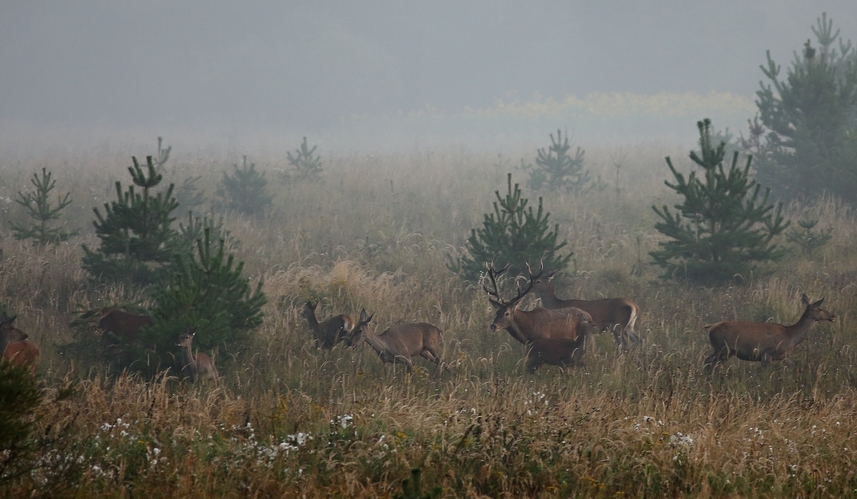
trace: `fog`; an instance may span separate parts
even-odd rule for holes
[[[826,11],[843,38],[857,41],[857,3],[852,0],[687,2],[678,0],[610,1],[589,2],[455,1],[409,2],[386,1],[264,2],[138,0],[134,2],[2,0],[0,12],[0,133],[18,138],[47,129],[128,131],[132,133],[210,134],[215,142],[225,134],[262,133],[324,136],[329,142],[362,129],[362,135],[400,133],[388,140],[411,140],[408,134],[445,136],[443,124],[417,125],[412,133],[400,117],[423,113],[450,118],[464,111],[494,108],[502,103],[550,102],[601,94],[732,96],[744,104],[720,126],[740,127],[752,114],[752,101],[761,79],[766,50],[785,68],[812,33],[817,18]],[[555,119],[495,124],[469,121],[449,130],[452,139],[468,128],[485,128],[488,134],[514,134],[515,126],[526,126],[542,137],[559,127],[575,129],[578,137],[587,137],[587,124],[567,114]],[[683,117],[688,134],[694,134],[693,121]],[[620,129],[625,133],[642,125],[635,122]],[[614,126],[608,119],[598,129],[608,131]],[[669,122],[657,134],[679,124]]]

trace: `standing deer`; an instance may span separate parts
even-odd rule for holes
[[[40,354],[39,348],[28,339],[28,335],[19,329],[12,325],[17,316],[9,318],[4,311],[0,319],[0,358],[14,365],[25,367],[29,367],[32,373],[35,374]]]
[[[318,302],[314,304],[309,300],[303,308],[302,315],[307,321],[314,334],[316,345],[321,348],[328,350],[332,349],[336,343],[344,339],[355,326],[355,322],[351,316],[347,315],[338,315],[323,322],[319,323],[316,317],[315,312]]]
[[[634,329],[635,323],[640,314],[640,306],[625,298],[610,298],[594,300],[578,300],[574,299],[566,300],[559,299],[556,295],[552,281],[553,276],[559,271],[553,271],[542,277],[537,278],[532,287],[532,292],[541,300],[543,308],[552,309],[558,309],[573,307],[586,311],[591,315],[593,323],[600,328],[600,331],[610,330],[618,347],[623,349],[627,348],[628,339],[637,345],[641,341],[639,336]]]
[[[209,355],[201,352],[194,354],[192,350],[192,342],[196,331],[196,327],[188,327],[185,331],[178,336],[177,346],[181,346],[182,354],[182,371],[194,382],[199,379],[217,381],[218,375],[214,362]]]
[[[526,367],[528,371],[533,372],[543,364],[557,365],[563,367],[573,367],[577,365],[582,365],[581,358],[584,352],[584,342],[587,335],[582,335],[575,339],[561,338],[542,338],[534,340],[531,344],[527,357]]]
[[[824,298],[812,304],[804,293],[800,300],[806,305],[806,309],[796,324],[788,326],[774,323],[744,322],[720,322],[709,327],[709,338],[715,353],[705,358],[705,368],[709,372],[718,364],[735,355],[741,360],[760,361],[765,367],[773,360],[784,360],[789,366],[794,365],[794,360],[787,358],[787,354],[803,341],[810,328],[818,321],[835,321],[836,316],[821,307]]]
[[[530,291],[534,283],[541,275],[543,268],[534,277],[531,272],[528,284],[522,291],[519,287],[517,296],[507,301],[500,299],[496,278],[508,269],[508,266],[498,271],[491,263],[488,268],[488,275],[493,286],[493,290],[483,285],[483,289],[489,294],[489,300],[497,312],[490,327],[493,332],[505,328],[516,341],[526,344],[530,344],[537,340],[547,338],[564,338],[572,340],[577,340],[585,336],[591,329],[592,318],[586,311],[571,307],[563,309],[551,310],[540,307],[530,311],[523,311],[518,308],[519,303]]]
[[[346,340],[349,346],[356,347],[365,340],[378,354],[383,362],[392,364],[397,363],[404,364],[409,372],[413,372],[413,366],[412,357],[419,355],[439,366],[442,362],[438,352],[439,343],[442,339],[442,331],[435,326],[427,323],[407,323],[394,326],[377,335],[368,328],[374,314],[368,317],[365,309],[361,311],[358,323]]]

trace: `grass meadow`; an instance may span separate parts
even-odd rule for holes
[[[582,368],[564,370],[546,365],[533,375],[524,372],[525,349],[506,333],[489,331],[493,312],[481,287],[467,285],[446,268],[446,255],[460,252],[469,233],[491,209],[495,190],[505,191],[506,172],[523,185],[526,174],[513,168],[526,153],[499,156],[456,147],[405,152],[324,154],[324,181],[298,184],[288,179],[285,156],[250,157],[266,177],[275,204],[264,216],[250,217],[222,211],[214,194],[221,177],[241,156],[202,152],[175,154],[167,165],[165,180],[178,184],[197,175],[208,202],[199,209],[219,217],[239,242],[232,247],[251,281],[262,280],[268,299],[264,322],[239,351],[212,351],[223,379],[217,385],[189,386],[169,371],[154,379],[107,375],[104,367],[67,347],[78,334],[69,325],[79,311],[146,297],[138,291],[92,283],[81,268],[82,244],[97,248],[92,209],[114,199],[116,179],[127,185],[131,151],[109,148],[0,162],[0,300],[19,316],[16,323],[42,348],[39,376],[47,397],[35,415],[38,446],[27,474],[6,484],[6,497],[390,497],[402,493],[402,480],[419,467],[424,491],[440,486],[442,497],[818,497],[857,496],[857,346],[851,312],[857,309],[857,290],[854,286],[857,221],[850,208],[830,198],[785,204],[789,219],[820,219],[819,228],[832,228],[832,240],[810,256],[794,251],[762,275],[741,276],[735,284],[712,288],[659,278],[647,255],[660,241],[651,205],[676,202],[663,183],[669,173],[664,155],[689,169],[688,148],[639,143],[623,148],[627,155],[621,170],[614,167],[615,150],[587,148],[586,165],[603,186],[580,195],[523,190],[533,204],[540,195],[573,254],[574,265],[557,277],[557,293],[564,298],[629,297],[643,308],[638,325],[645,343],[620,355],[608,334],[599,335]],[[373,312],[376,332],[403,321],[427,321],[445,331],[441,354],[449,367],[441,372],[422,359],[409,377],[402,368],[386,369],[370,347],[317,351],[299,309],[308,299],[320,300],[319,316]],[[701,365],[711,350],[703,326],[726,319],[794,323],[802,312],[801,293],[824,302],[839,320],[817,325],[792,355],[798,367],[729,361],[710,378]],[[12,239],[7,222],[24,218],[13,200],[43,166],[54,172],[58,192],[72,192],[63,220],[82,234],[61,245],[41,249]],[[71,382],[74,396],[57,396]]]

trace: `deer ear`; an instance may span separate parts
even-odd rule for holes
[[[801,299],[802,303],[809,305],[810,303],[809,299],[806,294],[802,294]]]
[[[824,297],[816,302],[810,305],[810,308],[816,308],[820,306],[824,300]]]
[[[492,298],[489,298],[489,301],[495,309],[499,310],[504,308],[506,306],[501,303],[497,301]]]

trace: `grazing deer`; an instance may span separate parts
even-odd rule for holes
[[[548,364],[563,367],[571,367],[582,364],[581,358],[584,352],[584,343],[586,336],[582,335],[576,339],[560,338],[543,338],[535,340],[531,343],[527,358],[526,367],[528,371],[533,372],[539,368],[542,364]]]
[[[355,328],[355,322],[351,316],[347,315],[338,315],[323,322],[319,323],[316,317],[315,312],[318,302],[314,304],[309,300],[303,308],[302,315],[307,321],[314,334],[317,347],[329,350],[333,348],[337,342],[343,340]]]
[[[439,366],[442,362],[438,352],[439,343],[442,339],[442,331],[435,326],[427,323],[407,323],[394,326],[377,335],[368,328],[374,314],[368,317],[365,309],[361,311],[359,321],[345,341],[349,346],[356,347],[365,340],[379,355],[383,362],[392,364],[397,363],[404,364],[409,372],[413,372],[413,366],[412,357],[419,355]]]
[[[821,307],[824,298],[812,304],[804,293],[800,299],[807,307],[796,324],[789,326],[773,323],[745,322],[720,322],[709,327],[709,338],[715,352],[705,359],[705,369],[710,372],[718,364],[735,355],[741,360],[760,361],[765,367],[773,360],[784,360],[789,366],[794,365],[794,361],[787,358],[787,354],[803,341],[810,328],[818,321],[835,321],[836,316]]]
[[[140,315],[124,311],[116,308],[104,309],[104,314],[99,321],[99,327],[103,332],[103,339],[108,347],[123,344],[137,345],[140,341],[140,330],[144,327],[152,326],[152,319],[147,315]]]
[[[594,300],[564,300],[557,298],[551,278],[559,271],[553,271],[542,277],[537,278],[532,287],[532,291],[541,301],[543,307],[549,309],[558,309],[573,307],[586,311],[591,315],[593,323],[600,328],[600,331],[610,330],[618,347],[626,350],[628,339],[637,345],[641,342],[639,335],[634,330],[635,323],[640,314],[640,306],[625,298],[610,298]]]
[[[185,331],[179,335],[177,345],[181,347],[182,353],[182,370],[194,383],[197,379],[217,381],[218,375],[215,365],[210,356],[204,353],[200,352],[194,355],[192,349],[192,342],[196,331],[196,327],[188,327]]]
[[[12,325],[17,316],[9,318],[4,311],[0,319],[0,358],[14,365],[25,367],[29,367],[32,373],[35,374],[40,354],[39,348],[28,339],[28,335],[19,329]]]
[[[508,266],[498,271],[491,263],[488,268],[488,275],[493,286],[493,290],[483,285],[483,289],[489,294],[489,300],[497,312],[490,327],[493,332],[505,328],[512,337],[524,344],[529,344],[539,339],[550,338],[564,338],[572,340],[576,340],[586,335],[592,328],[592,318],[586,311],[571,307],[563,309],[551,310],[540,307],[530,311],[523,311],[518,308],[519,303],[530,291],[535,280],[539,278],[544,269],[540,269],[539,273],[533,276],[531,272],[528,284],[522,291],[519,287],[517,296],[507,301],[500,299],[496,278],[508,269]]]

